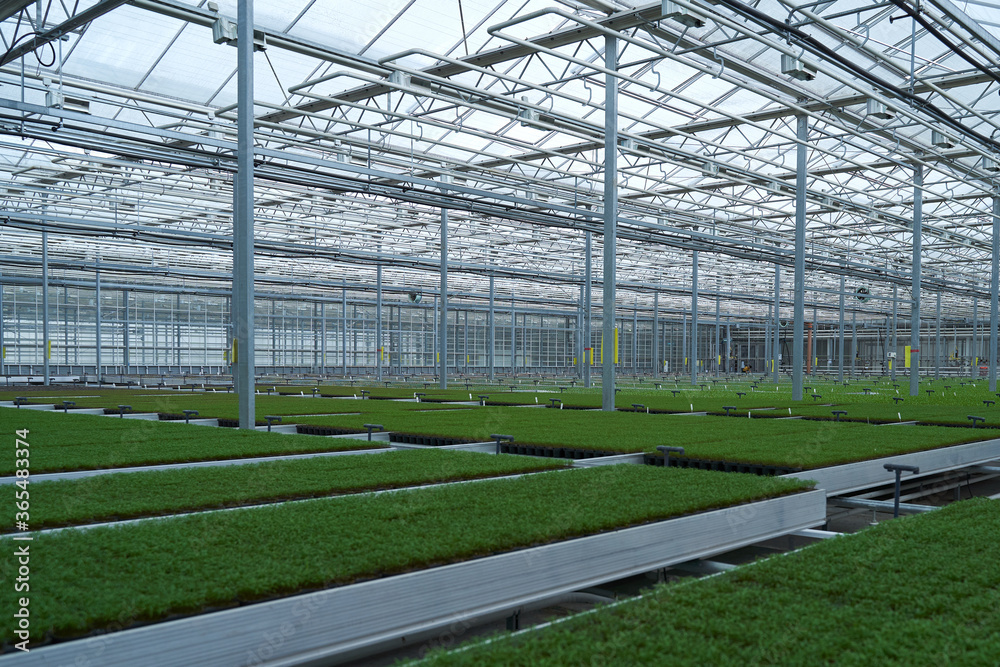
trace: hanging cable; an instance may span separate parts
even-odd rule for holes
[[[54,47],[51,42],[47,42],[32,51],[39,65],[43,67],[52,67],[56,61],[56,52]],[[19,13],[12,40],[10,45],[0,60],[5,60],[14,50],[23,41],[43,34],[35,31],[31,31],[20,36],[17,34],[21,25],[25,9]],[[39,52],[44,47],[48,47],[51,53],[51,61],[47,62],[43,61]]]
[[[811,35],[739,0],[718,0],[719,4],[762,25],[769,27],[789,41],[807,47],[810,52],[825,59],[851,73],[859,79],[907,103],[913,108],[926,114],[934,120],[959,132],[965,136],[976,140],[993,151],[1000,152],[1000,143],[965,125],[932,103],[896,86],[847,59]],[[891,0],[896,4],[898,0]]]

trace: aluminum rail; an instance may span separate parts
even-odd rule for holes
[[[784,475],[782,477],[816,481],[816,487],[833,496],[894,482],[894,475],[883,468],[883,464],[890,463],[916,465],[920,467],[920,473],[909,478],[917,479],[940,473],[989,463],[1000,458],[1000,438],[980,442],[902,454],[860,462],[814,469]]]
[[[829,497],[828,503],[835,506],[849,508],[868,509],[876,511],[891,512],[895,510],[897,505],[892,501],[882,501],[865,499],[838,497]],[[916,514],[930,512],[941,508],[936,506],[909,504],[911,503],[901,503],[897,506],[899,514]]]
[[[269,667],[329,664],[360,658],[394,647],[407,646],[457,623],[469,623],[495,614],[505,615],[521,607],[625,577],[707,557],[824,523],[827,503],[822,492],[812,491],[648,524],[389,577],[34,649],[18,658],[22,666],[66,664],[82,659],[99,659],[103,667],[131,667],[156,654],[158,667],[215,667],[257,664]]]

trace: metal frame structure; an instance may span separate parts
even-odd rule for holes
[[[989,3],[914,2],[670,1],[635,6],[610,0],[566,1],[557,6],[466,0],[461,18],[419,1],[394,12],[375,1],[356,3],[351,17],[333,16],[323,3],[222,2],[199,6],[178,0],[93,0],[76,3],[0,3],[0,157],[4,285],[39,286],[46,302],[55,284],[180,294],[184,300],[207,290],[231,292],[238,386],[253,381],[253,327],[247,325],[255,290],[323,304],[337,302],[348,281],[383,304],[384,293],[439,295],[442,308],[470,311],[511,294],[512,310],[564,308],[584,324],[573,357],[600,347],[588,324],[599,308],[606,341],[619,317],[675,315],[695,304],[689,321],[698,322],[697,296],[721,301],[728,322],[757,322],[766,330],[764,304],[773,304],[769,357],[778,358],[780,321],[791,320],[793,394],[801,396],[802,332],[809,305],[843,337],[843,310],[828,297],[868,290],[870,301],[851,304],[852,320],[885,321],[901,308],[919,337],[921,288],[940,294],[945,322],[964,323],[979,298],[990,298],[990,379],[995,385],[996,331],[998,120],[1000,41]],[[602,356],[605,408],[613,397],[613,354]],[[791,294],[780,294],[780,266],[794,270]],[[603,301],[591,304],[592,270],[600,271]],[[41,349],[48,349],[51,308],[43,308]],[[915,364],[934,359],[913,339]],[[13,325],[5,299],[4,342]],[[656,336],[655,371],[665,349]],[[718,347],[693,356],[722,357]],[[439,317],[440,345],[449,335]],[[989,261],[993,284],[981,279]]]

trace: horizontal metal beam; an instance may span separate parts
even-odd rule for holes
[[[35,4],[36,0],[3,0],[0,4],[0,21],[3,21],[11,17],[31,5]]]
[[[550,204],[543,206],[534,200],[457,185],[448,185],[448,192],[441,192],[437,181],[350,164],[340,163],[288,152],[258,148],[262,161],[256,174],[263,180],[301,184],[380,196],[439,209],[443,208],[550,227],[602,233],[603,227],[597,215],[586,209]],[[23,136],[22,123],[34,124],[32,135],[44,140],[90,148],[99,147],[119,155],[171,162],[230,172],[236,168],[231,157],[190,149],[168,152],[151,137],[190,142],[193,138],[185,133],[147,127],[4,99],[0,99],[0,107],[40,116],[36,118],[10,117],[10,125],[0,126],[0,134]],[[776,263],[791,267],[794,261],[794,252],[769,243],[733,239],[696,230],[646,222],[621,217],[617,229],[617,238],[650,243],[687,251],[700,250],[754,262]],[[834,258],[814,252],[806,257],[806,270],[877,279],[887,283],[908,285],[909,275],[856,261]],[[935,278],[924,282],[931,289],[972,296],[987,296],[972,286]],[[198,136],[197,141],[209,147],[235,151],[235,143]],[[109,129],[119,130],[118,139],[129,144],[108,142]],[[55,132],[46,117],[62,119],[64,124]],[[400,258],[403,264],[418,264],[413,258]],[[73,140],[74,123],[80,136]],[[167,235],[159,228],[156,234]]]
[[[828,503],[838,507],[868,509],[875,511],[890,512],[894,511],[895,505],[893,501],[881,501],[866,499],[839,497],[828,498]],[[898,508],[899,514],[915,514],[924,513],[940,509],[940,507],[934,506],[899,503]]]
[[[102,0],[96,4],[67,19],[62,23],[12,48],[0,56],[0,67],[14,61],[48,43],[57,40],[63,36],[85,25],[124,4],[128,0]]]

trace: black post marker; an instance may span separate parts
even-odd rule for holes
[[[919,473],[919,467],[910,465],[896,464],[885,464],[884,469],[895,473],[894,508],[893,518],[898,518],[899,514],[899,510],[901,487],[901,476],[902,472],[911,472],[915,474]]]
[[[664,454],[664,467],[670,467],[670,453],[672,452],[684,455],[685,451],[684,447],[662,446],[656,446],[656,449]]]

